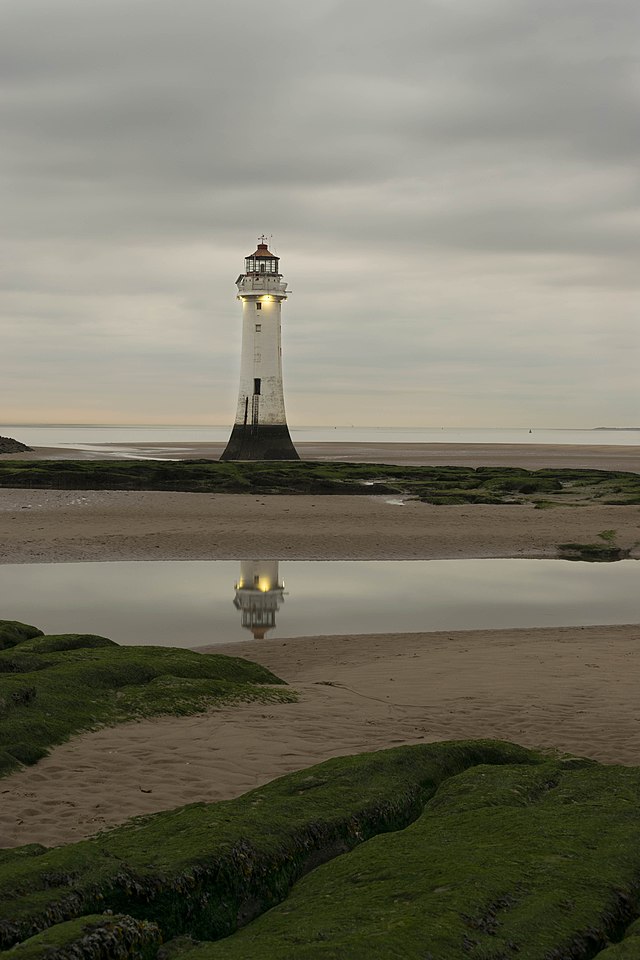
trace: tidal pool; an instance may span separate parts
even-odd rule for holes
[[[36,624],[48,633],[98,633],[124,644],[154,644],[190,647],[225,642],[324,634],[348,634],[518,627],[634,623],[640,621],[640,563],[630,560],[606,565],[554,560],[477,559],[413,561],[214,561],[132,562],[0,565],[0,618]]]

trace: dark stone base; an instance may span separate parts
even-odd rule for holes
[[[235,424],[227,445],[220,459],[235,461],[264,460],[300,460],[299,456],[292,442],[287,425],[268,425]]]

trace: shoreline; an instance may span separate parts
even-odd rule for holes
[[[3,801],[0,813],[0,847],[36,842],[51,845],[74,841],[135,816],[197,802],[209,802],[233,797],[279,776],[329,758],[398,745],[456,739],[496,738],[588,757],[607,763],[640,764],[640,728],[635,679],[640,668],[640,627],[636,625],[456,631],[427,633],[308,637],[291,640],[248,641],[241,652],[285,679],[301,696],[297,703],[236,705],[197,715],[144,720],[83,734],[58,747],[36,765],[2,778]],[[198,648],[204,652],[238,655],[234,644]]]
[[[548,467],[570,467],[586,469],[617,470],[640,473],[640,445],[519,444],[515,443],[453,443],[449,442],[427,443],[377,442],[338,443],[305,441],[296,444],[302,460],[341,461],[360,463],[382,463],[402,465],[448,466],[512,466],[533,469]],[[85,460],[136,458],[183,459],[219,459],[227,442],[141,442],[130,443],[83,444],[76,447],[34,447],[33,452],[18,454],[0,454],[0,460],[67,459]]]

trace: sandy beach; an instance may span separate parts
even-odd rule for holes
[[[556,557],[559,542],[597,542],[600,531],[616,530],[616,543],[640,557],[640,506],[610,506],[595,504],[556,507],[541,511],[530,505],[435,506],[411,500],[400,505],[378,496],[259,496],[123,491],[61,491],[0,489],[0,552],[4,563],[137,560],[224,559],[410,559],[494,557]]]
[[[414,742],[490,736],[585,755],[605,762],[640,763],[640,718],[635,687],[640,663],[640,626],[630,625],[363,636],[308,637],[295,640],[266,640],[209,649],[260,661],[288,682],[301,695],[297,704],[242,705],[182,719],[170,717],[92,732],[54,749],[44,761],[4,779],[0,785],[0,847],[32,842],[54,844],[77,839],[134,816],[188,803],[232,797],[280,775],[334,756]],[[572,504],[539,511],[531,505],[434,506],[413,501],[400,505],[382,497],[239,496],[184,493],[14,490],[0,489],[0,549],[3,563],[57,562],[138,559],[413,559],[479,557],[551,557],[563,541],[596,542],[600,532],[614,529],[617,543],[640,557],[640,507]],[[640,471],[637,448],[448,447],[416,445],[421,450],[386,451],[386,462],[526,466],[574,466]],[[383,461],[376,448],[327,451],[327,458]]]
[[[373,750],[405,743],[480,737],[504,738],[531,746],[548,747],[609,762],[640,764],[640,714],[636,692],[640,658],[640,626],[607,626],[603,627],[454,632],[400,635],[312,637],[298,640],[247,642],[241,654],[267,665],[301,694],[298,704],[237,706],[191,717],[143,721],[80,736],[59,747],[38,764],[1,780],[0,846],[37,842],[51,845],[80,838],[131,817],[188,803],[233,797],[275,777],[333,756]],[[237,644],[206,649],[238,655]]]
[[[4,563],[110,560],[244,559],[248,556],[265,559],[412,559],[482,557],[556,557],[559,542],[597,542],[600,531],[617,530],[617,543],[640,557],[640,508],[636,506],[566,506],[538,512],[532,505],[435,506],[412,501],[399,505],[380,497],[339,497],[210,495],[204,494],[114,491],[33,491],[0,489],[0,549]]]

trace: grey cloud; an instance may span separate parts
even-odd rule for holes
[[[284,310],[288,406],[309,423],[318,409],[339,415],[341,394],[370,419],[376,392],[385,392],[388,421],[403,419],[407,396],[435,382],[460,416],[477,411],[468,398],[514,395],[513,417],[533,403],[548,412],[545,389],[565,398],[560,372],[569,384],[582,384],[592,357],[608,366],[609,400],[599,421],[614,420],[637,394],[615,371],[639,351],[636,327],[638,210],[637,5],[629,0],[406,0],[391,5],[373,0],[272,1],[267,9],[256,0],[6,0],[0,11],[0,119],[6,132],[0,164],[4,239],[4,355],[12,359],[0,382],[12,403],[25,351],[37,362],[44,397],[68,395],[71,370],[75,398],[101,369],[95,404],[109,409],[109,358],[127,380],[122,399],[147,412],[165,403],[161,381],[174,375],[183,390],[178,406],[199,416],[224,417],[234,394],[239,333],[233,281],[258,231],[275,232],[294,294]],[[150,394],[146,398],[136,384],[135,367],[146,354],[149,362]],[[501,404],[485,400],[484,416],[505,417]],[[590,417],[592,408],[575,400],[575,416]]]

